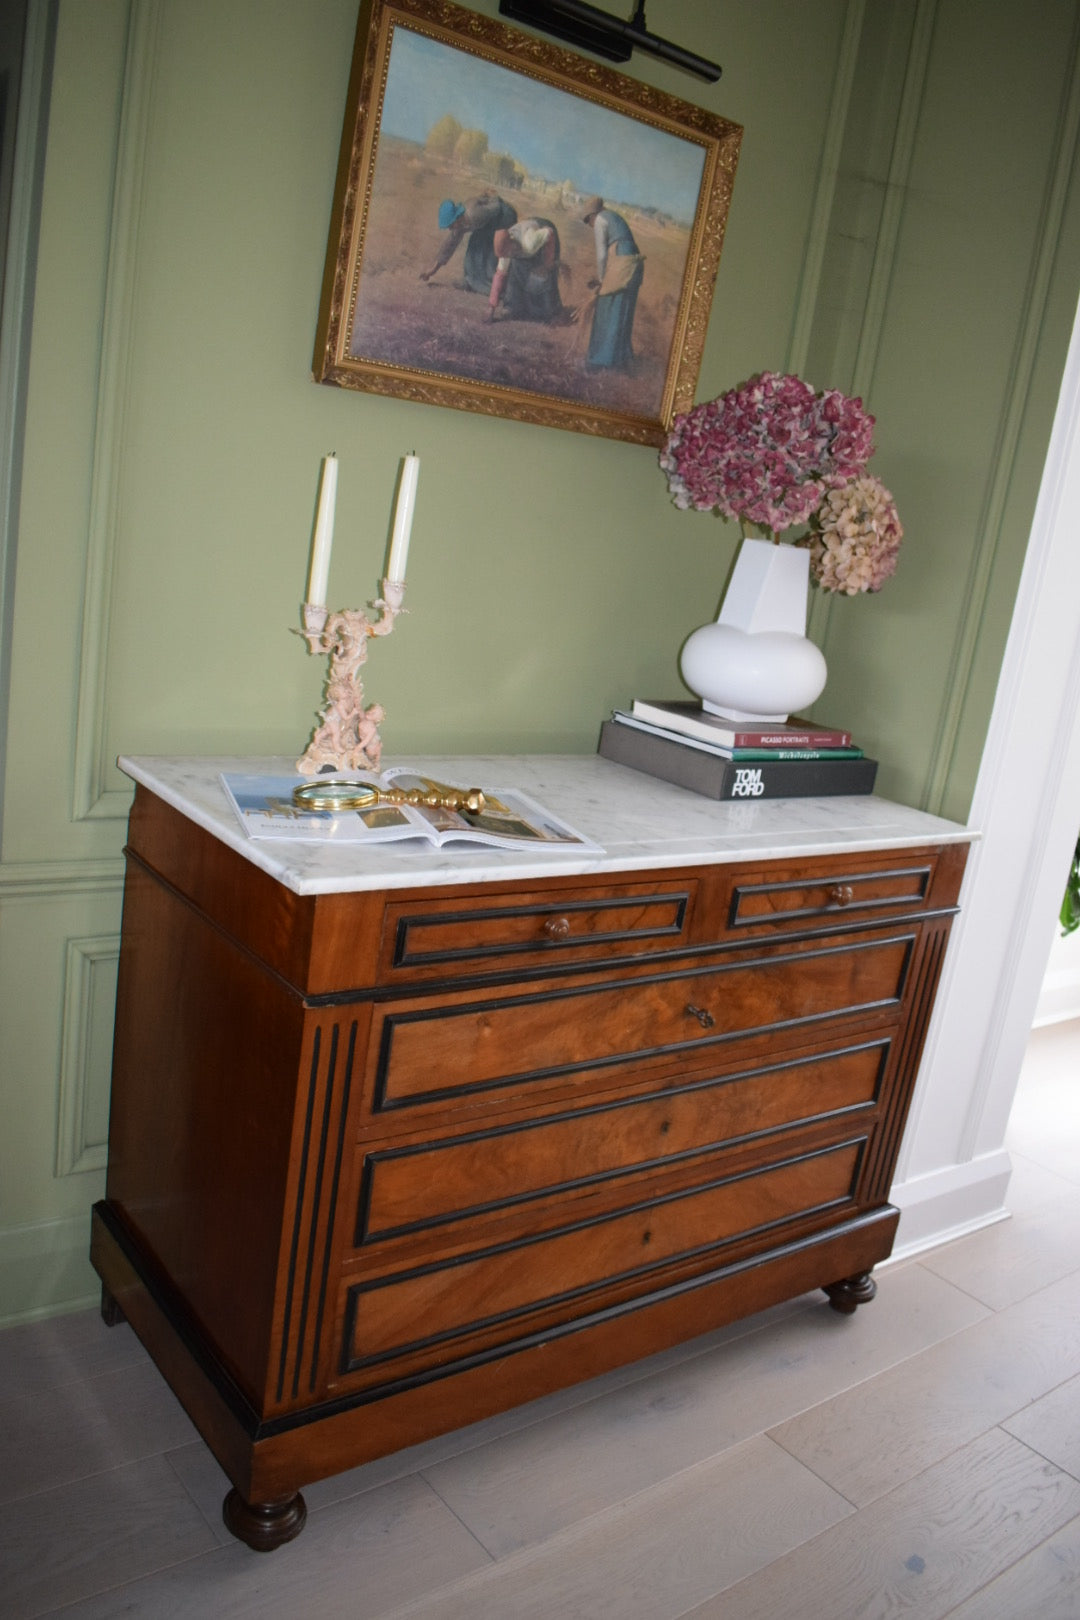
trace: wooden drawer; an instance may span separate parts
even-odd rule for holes
[[[816,861],[786,867],[777,865],[755,872],[742,869],[732,875],[725,925],[733,934],[768,928],[770,932],[814,929],[823,924],[846,924],[873,920],[884,915],[916,916],[934,907],[949,908],[955,904],[962,867],[952,851],[925,850],[899,853],[887,860],[879,854],[868,864]]]
[[[485,1216],[512,1215],[537,1200],[604,1195],[626,1172],[685,1165],[722,1147],[763,1139],[777,1131],[834,1116],[869,1110],[878,1099],[891,1044],[886,1038],[777,1063],[768,1062],[649,1093],[551,1113],[525,1122],[513,1120],[485,1130],[371,1150],[364,1155],[356,1232],[357,1248]]]
[[[373,1383],[436,1366],[445,1373],[457,1360],[586,1318],[593,1312],[718,1267],[738,1243],[749,1248],[767,1232],[772,1246],[787,1223],[830,1218],[852,1203],[865,1139],[855,1138],[735,1176],[725,1176],[535,1236],[526,1235],[470,1253],[374,1279],[346,1280],[340,1372]]]
[[[520,992],[460,993],[390,1002],[373,1010],[365,1091],[371,1116],[438,1103],[442,1109],[505,1101],[517,1091],[522,1100],[549,1085],[567,1086],[605,1078],[614,1087],[627,1067],[674,1054],[686,1062],[733,1038],[763,1033],[788,1046],[809,1027],[842,1015],[873,1014],[878,1019],[896,1017],[903,995],[917,933],[907,930],[810,947],[804,944],[733,958],[713,957],[666,969],[634,968],[611,980],[553,981]]]
[[[429,894],[422,899],[387,903],[380,960],[380,980],[408,977],[454,976],[514,967],[543,966],[553,958],[568,964],[672,949],[687,943],[691,900],[698,883],[684,879],[667,885],[655,883],[620,885],[618,889],[581,885],[466,900]]]

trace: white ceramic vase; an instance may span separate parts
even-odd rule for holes
[[[683,680],[701,699],[705,710],[749,722],[779,723],[812,704],[824,688],[828,671],[821,651],[805,636],[810,555],[806,549],[749,538],[743,540],[716,622],[698,628],[688,638],[679,657]]]

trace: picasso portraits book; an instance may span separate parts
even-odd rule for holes
[[[696,700],[647,700],[634,699],[631,710],[632,716],[669,731],[676,732],[727,748],[742,747],[768,748],[847,747],[852,743],[851,733],[845,730],[822,726],[806,720],[796,720],[785,723],[746,722],[710,713]]]
[[[415,841],[438,847],[450,845],[571,852],[601,852],[599,846],[518,790],[483,791],[483,807],[476,811],[423,804],[385,802],[377,797],[359,807],[320,809],[297,803],[295,792],[308,784],[298,776],[225,773],[220,779],[233,809],[248,837],[366,845]],[[402,766],[381,773],[359,773],[333,780],[347,798],[349,789],[370,788],[377,793],[398,790],[420,794],[445,786]],[[329,787],[325,778],[307,779]]]
[[[611,716],[612,722],[690,747],[737,761],[840,759],[863,758],[863,750],[857,746],[729,746],[709,741],[648,722],[624,711],[614,710]]]

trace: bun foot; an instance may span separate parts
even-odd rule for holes
[[[222,1510],[224,1522],[231,1533],[255,1551],[268,1552],[298,1536],[306,1521],[307,1513],[305,1501],[299,1492],[279,1501],[249,1504],[234,1487],[225,1497]]]
[[[863,1272],[830,1285],[825,1286],[824,1290],[832,1307],[843,1314],[853,1314],[858,1306],[869,1302],[876,1296],[877,1286],[870,1272]]]

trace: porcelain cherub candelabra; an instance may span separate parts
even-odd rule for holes
[[[336,771],[379,770],[382,746],[378,726],[385,716],[381,704],[365,705],[361,669],[366,660],[369,637],[389,635],[404,600],[404,583],[384,578],[379,599],[368,605],[375,617],[362,610],[329,611],[325,606],[308,602],[303,605],[303,635],[310,652],[329,654],[330,663],[319,720],[308,746],[296,767],[300,774],[313,777],[328,767]]]
[[[403,602],[405,570],[420,463],[414,452],[403,458],[388,559],[379,597],[368,605],[375,617],[362,610],[329,611],[325,605],[333,532],[337,479],[337,457],[332,453],[323,459],[306,600],[302,606],[303,635],[310,652],[329,654],[330,663],[318,725],[296,767],[300,774],[313,777],[328,769],[335,771],[379,770],[382,746],[378,728],[385,715],[380,704],[365,705],[360,671],[367,658],[369,637],[389,635]]]

